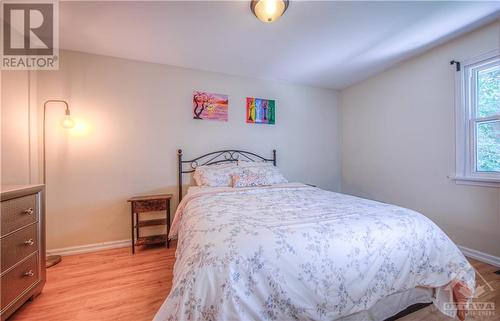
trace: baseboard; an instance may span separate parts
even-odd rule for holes
[[[121,240],[119,241],[114,241],[98,243],[91,244],[64,248],[54,249],[47,251],[49,255],[63,255],[61,256],[94,252],[99,251],[126,247],[130,245],[131,240]],[[500,267],[500,257],[495,256],[459,245],[459,248],[465,256],[475,259],[482,262],[490,264],[497,267]]]
[[[482,252],[462,246],[458,245],[459,248],[465,256],[469,257],[488,264],[498,267],[500,267],[500,257],[498,257]]]
[[[77,246],[61,248],[48,250],[46,254],[53,255],[59,255],[63,256],[70,255],[86,253],[99,251],[126,247],[131,245],[131,240],[122,240],[118,241],[114,241],[106,242]]]

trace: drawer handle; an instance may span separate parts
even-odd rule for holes
[[[23,211],[23,213],[27,215],[32,215],[34,212],[33,208],[29,208]]]
[[[34,241],[33,239],[29,239],[29,240],[24,241],[24,244],[27,246],[32,246],[34,245]]]
[[[26,272],[25,271],[24,276],[30,277],[33,277],[34,276],[34,272],[31,270],[30,270]]]

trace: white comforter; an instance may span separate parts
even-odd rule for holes
[[[181,320],[334,320],[368,309],[381,299],[389,295],[417,287],[437,288],[436,306],[444,312],[453,315],[454,311],[444,311],[442,303],[449,301],[442,290],[453,281],[461,281],[470,289],[474,289],[474,270],[450,239],[431,221],[424,216],[408,209],[355,197],[326,191],[300,184],[287,184],[278,186],[240,189],[228,188],[203,188],[191,189],[178,208],[172,228],[171,237],[179,236],[172,290],[155,317],[155,321]]]

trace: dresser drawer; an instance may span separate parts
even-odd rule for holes
[[[25,196],[4,201],[1,202],[1,234],[2,236],[17,229],[37,221],[38,212],[36,198],[36,194],[34,194]]]
[[[38,246],[38,239],[37,226],[36,224],[32,224],[0,240],[1,246],[1,273],[25,258],[37,250]]]
[[[38,251],[36,253],[7,273],[1,277],[0,281],[1,283],[1,308],[2,310],[19,295],[24,291],[32,286],[39,280],[38,265]]]

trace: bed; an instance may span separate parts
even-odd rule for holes
[[[276,166],[276,150],[270,159],[246,151],[230,150],[210,153],[191,160],[183,160],[179,149],[179,204],[169,236],[178,240],[172,290],[154,318],[155,321],[179,320],[297,320],[380,321],[392,318],[432,303],[444,314],[463,319],[475,285],[475,272],[454,243],[430,220],[417,212],[393,205],[327,191],[300,183],[285,183],[268,186],[235,188],[231,187],[190,187],[185,197],[182,197],[182,174],[193,172],[197,166],[235,162],[243,158],[249,161],[269,162]]]

